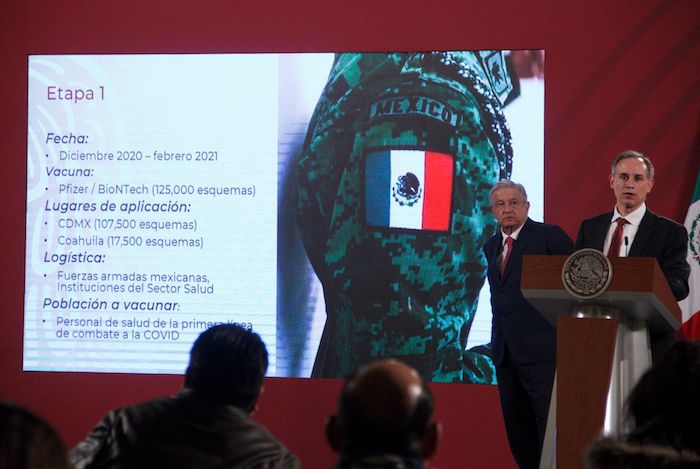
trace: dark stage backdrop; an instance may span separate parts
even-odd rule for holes
[[[84,1],[46,2],[5,2],[0,11],[0,49],[2,53],[0,138],[2,142],[2,168],[0,200],[3,205],[1,238],[2,250],[0,342],[0,396],[26,405],[54,424],[70,446],[80,439],[108,408],[173,392],[181,384],[180,376],[21,372],[23,315],[27,124],[27,54],[114,53],[288,52],[497,49],[546,49],[545,150],[545,220],[562,225],[573,238],[581,218],[612,208],[612,196],[606,178],[611,157],[623,149],[634,148],[650,155],[657,165],[656,184],[648,203],[653,210],[680,221],[684,218],[699,162],[700,76],[700,4],[695,0],[598,1],[488,2],[454,1],[431,2],[406,1],[298,2],[275,0],[266,2],[154,0],[149,2],[126,0],[112,3]],[[445,468],[515,467],[507,448],[495,387],[484,385],[435,385],[438,418],[444,423],[444,435],[434,466]],[[334,459],[322,436],[325,417],[334,409],[339,380],[269,379],[256,416],[293,450],[309,468],[329,467]]]

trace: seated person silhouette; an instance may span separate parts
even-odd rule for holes
[[[618,438],[605,437],[596,441],[587,449],[584,459],[584,469],[667,468],[700,468],[700,432],[697,425],[700,417],[700,342],[680,341],[673,344],[655,365],[643,375],[630,394],[626,402],[625,422],[628,429]]]
[[[250,418],[260,394],[268,363],[268,354],[265,346],[258,334],[236,325],[221,324],[204,331],[193,344],[183,389],[173,396],[160,398],[111,411],[93,429],[88,436],[71,451],[70,460],[76,469],[99,467],[128,468],[300,468],[299,461],[263,427]]]
[[[67,451],[62,441],[54,429],[45,421],[27,409],[9,402],[0,402],[0,468],[17,469],[68,469]]]
[[[328,443],[340,456],[336,469],[386,468],[424,468],[425,460],[433,456],[436,450],[440,427],[433,419],[433,400],[430,391],[414,369],[396,360],[381,360],[368,365],[346,380],[340,395],[337,413],[328,420],[326,431]]]

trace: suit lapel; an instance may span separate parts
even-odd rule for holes
[[[534,223],[528,218],[513,244],[513,250],[509,257],[508,263],[506,264],[502,279],[504,279],[508,277],[513,269],[515,264],[520,264],[524,250],[532,235]]]
[[[607,214],[606,213],[605,217],[598,220],[599,225],[593,229],[591,234],[593,238],[592,240],[591,247],[600,251],[603,252],[606,238],[608,234],[610,227],[610,221],[612,217],[613,213],[611,212]]]
[[[642,256],[645,248],[648,242],[651,238],[654,232],[653,228],[655,224],[656,215],[647,209],[641,221],[629,251],[628,256]]]
[[[499,227],[497,232],[493,238],[493,243],[492,247],[487,254],[489,258],[487,260],[489,268],[487,273],[489,277],[489,281],[493,284],[500,281],[499,269],[498,262],[498,258],[501,248],[503,241],[501,232]]]

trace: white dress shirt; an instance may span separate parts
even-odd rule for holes
[[[502,239],[501,259],[505,258],[508,252],[507,250],[508,248],[506,241],[507,237],[510,236],[514,243],[517,238],[524,225],[524,223],[520,227],[513,231],[510,235],[505,233],[501,229]]]
[[[610,227],[604,245],[604,252],[607,256],[612,238],[617,225],[616,219],[620,218],[624,218],[628,223],[623,226],[622,238],[623,242],[620,248],[619,257],[627,257],[628,254],[642,219],[646,212],[646,206],[644,202],[642,205],[624,217],[618,212],[617,207],[614,209]]]

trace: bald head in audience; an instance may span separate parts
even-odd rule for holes
[[[368,365],[346,380],[340,396],[337,414],[330,418],[327,425],[327,436],[330,447],[341,454],[341,468],[343,461],[354,462],[361,458],[389,456],[422,460],[432,457],[436,450],[439,428],[433,417],[433,400],[430,391],[414,369],[396,360],[381,360]]]

